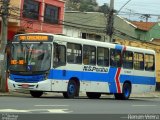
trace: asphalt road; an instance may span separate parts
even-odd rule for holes
[[[131,118],[133,117],[128,115],[153,115],[154,113],[156,119],[160,119],[160,98],[132,98],[129,100],[115,100],[114,98],[104,97],[100,99],[89,99],[85,97],[82,97],[74,99],[65,99],[61,96],[44,96],[40,98],[33,98],[29,96],[31,95],[26,95],[24,96],[0,96],[0,114],[4,116],[6,116],[5,114],[17,115],[18,114],[30,114],[34,116],[34,114],[62,114],[65,116],[66,114],[70,115],[72,114],[73,116],[79,114],[77,115],[83,114],[88,115],[92,115],[94,119],[95,118],[99,115],[104,115],[108,114],[109,116],[106,117],[112,117],[114,113],[115,114],[123,114],[122,118],[126,118],[127,119],[131,117]],[[27,117],[22,117],[25,118]]]

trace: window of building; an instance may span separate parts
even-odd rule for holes
[[[145,70],[148,71],[154,71],[155,69],[154,56],[155,55],[151,55],[147,54],[145,56]]]
[[[141,53],[134,53],[134,69],[137,70],[144,70],[144,55]]]
[[[23,17],[33,19],[38,20],[39,16],[39,9],[40,3],[32,0],[24,0],[23,11]]]
[[[58,24],[59,17],[58,12],[59,14],[59,8],[58,7],[46,4],[45,9],[44,18],[44,22],[54,24]]]
[[[82,37],[83,39],[87,39],[87,33],[82,33]]]
[[[106,66],[104,67],[109,66],[109,49],[108,48],[104,48],[98,47],[97,50],[97,64],[100,66]]]
[[[68,63],[81,64],[82,62],[82,46],[80,44],[68,43],[67,46],[67,61]]]
[[[121,50],[111,49],[110,50],[110,66],[115,67],[121,67]]]
[[[129,69],[133,69],[133,52],[129,51],[125,51],[123,55],[123,68]]]
[[[96,47],[87,45],[84,45],[83,48],[83,63],[86,65],[96,65]]]
[[[101,41],[101,36],[96,34],[88,33],[81,33],[83,39],[88,39],[92,40]]]

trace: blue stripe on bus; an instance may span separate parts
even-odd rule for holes
[[[117,68],[112,68],[111,66],[108,73],[94,72],[78,71],[74,71],[66,70],[68,71],[62,70],[56,70],[54,69],[50,70],[50,74],[49,74],[48,78],[54,80],[54,79],[59,80],[68,80],[73,77],[77,77],[80,81],[86,81],[103,82],[108,82],[109,86],[110,93],[117,93],[117,90],[115,81],[115,77],[117,70]],[[121,74],[119,80],[120,78],[120,83],[124,83],[127,80],[131,81],[132,84],[138,84],[151,85],[155,85],[156,79],[155,77],[138,76],[126,75]],[[10,79],[15,81],[17,82],[36,83],[44,80],[44,75],[27,76],[17,75],[12,75],[11,73],[10,78]]]
[[[123,83],[127,80],[129,80],[133,83],[131,84],[140,84],[151,85],[155,85],[156,81],[156,78],[155,77],[151,77],[137,76],[133,76],[125,75],[121,75],[120,78],[120,82]]]
[[[117,50],[122,50],[123,48],[123,46],[118,44],[115,46],[116,51]]]
[[[66,75],[62,75],[64,74],[63,72],[65,71],[61,70],[52,70],[51,69],[50,74],[48,78],[50,79],[63,80],[68,80],[72,77],[77,77],[79,80],[84,81],[82,80],[86,81],[90,81],[103,82],[115,83],[115,80],[114,80],[116,72],[117,69],[115,68],[110,68],[109,72],[107,73],[88,72],[84,71],[70,71],[68,70],[66,71]],[[133,84],[142,84],[151,85],[155,85],[156,78],[154,77],[139,76],[125,75],[121,74],[120,77],[120,82],[122,83],[126,80],[132,81],[130,82]],[[115,85],[111,85],[111,88],[115,88],[117,86]]]
[[[117,68],[110,68],[107,76],[109,77],[107,78],[109,81],[108,85],[109,83],[109,87],[110,93],[116,93],[117,91],[116,82],[115,81],[115,77],[117,70]],[[104,79],[105,79],[105,78],[104,77]]]
[[[15,81],[16,82],[32,83],[36,83],[44,80],[45,79],[45,75],[32,75],[28,76],[18,75],[10,74],[10,79]]]

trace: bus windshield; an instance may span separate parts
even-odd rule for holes
[[[15,72],[21,71],[22,72],[33,72],[44,71],[48,71],[51,65],[51,44],[43,43],[13,43],[11,47],[11,52],[10,65],[9,70]]]

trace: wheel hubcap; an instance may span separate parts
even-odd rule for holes
[[[74,94],[75,90],[75,87],[72,83],[69,87],[69,92],[70,94]]]
[[[129,96],[130,92],[128,88],[125,88],[124,90],[124,94],[127,98]]]

